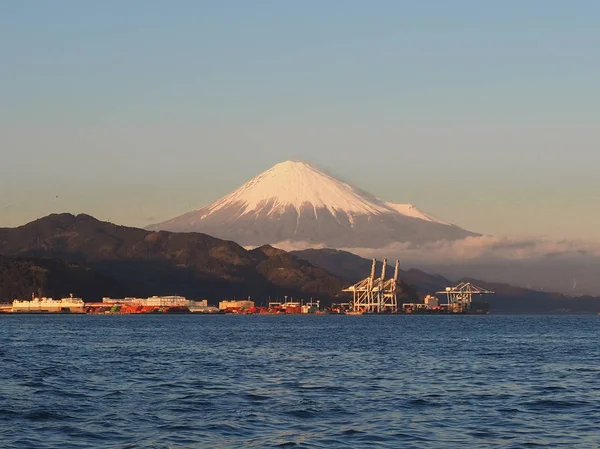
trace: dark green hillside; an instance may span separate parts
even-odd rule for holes
[[[268,297],[287,296],[328,299],[337,295],[346,282],[324,270],[285,252],[269,247],[249,251],[233,242],[221,240],[199,233],[152,232],[103,222],[87,215],[54,214],[17,228],[0,229],[0,254],[9,257],[39,257],[56,259],[85,267],[107,279],[107,287],[111,283],[121,286],[118,294],[146,296],[150,295],[179,294],[194,298],[206,298],[216,301],[225,297],[251,297],[258,303],[265,302]],[[83,299],[90,301],[113,294],[100,286]],[[63,280],[66,291],[72,289],[72,281],[67,278]]]
[[[72,293],[76,296],[87,297],[97,297],[100,292],[109,296],[128,292],[123,286],[111,279],[101,275],[88,268],[73,263],[49,259],[23,258],[6,258],[0,256],[0,303],[10,302],[14,299],[29,299],[32,294],[57,298],[65,297]]]

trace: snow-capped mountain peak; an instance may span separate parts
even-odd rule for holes
[[[332,213],[341,212],[364,214],[376,214],[390,211],[378,201],[374,202],[365,195],[358,192],[348,184],[340,181],[304,162],[287,161],[278,164],[254,178],[227,196],[204,208],[200,209],[205,211],[205,217],[234,204],[244,205],[241,215],[258,211],[265,207],[269,206],[268,215],[289,206],[293,207],[299,212],[304,205],[309,205],[316,209],[323,208]]]
[[[343,182],[305,162],[287,161],[276,165],[252,179],[228,195],[206,206],[160,224],[149,226],[148,229],[185,232],[197,231],[232,240],[247,246],[288,242],[303,242],[306,246],[353,247],[381,247],[393,242],[417,242],[447,239],[452,240],[474,234],[429,215],[410,204],[401,204],[384,201]]]
[[[431,222],[446,223],[418,210],[413,204],[399,204],[380,200],[356,189],[305,162],[287,161],[278,164],[254,178],[230,194],[213,203],[198,210],[204,211],[203,218],[233,205],[243,205],[240,215],[256,212],[268,206],[268,216],[291,206],[299,213],[304,206],[312,206],[316,215],[318,209],[327,209],[331,214],[344,213],[349,215],[366,214],[382,214],[394,212]]]

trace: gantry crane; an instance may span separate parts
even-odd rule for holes
[[[463,312],[471,309],[472,303],[472,295],[494,294],[495,292],[479,287],[468,282],[462,282],[455,287],[448,287],[443,291],[436,292],[436,294],[446,294],[448,301],[447,307],[449,312]]]
[[[387,259],[384,258],[381,275],[377,280],[375,276],[377,260],[373,258],[371,272],[369,277],[343,290],[345,292],[353,292],[353,299],[350,308],[353,313],[365,312],[370,313],[393,312],[397,312],[397,290],[399,270],[399,262],[397,259],[393,278],[386,280]]]

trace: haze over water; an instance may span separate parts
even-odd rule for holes
[[[0,320],[0,440],[3,448],[182,448],[297,447],[301,448],[364,447],[394,448],[475,447],[497,448],[546,447],[594,448],[600,446],[600,372],[597,340],[599,320],[596,316],[173,316],[62,316],[2,316]]]

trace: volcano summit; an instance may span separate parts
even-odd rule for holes
[[[339,248],[381,248],[396,242],[421,243],[442,240],[452,240],[477,235],[426,214],[412,205],[387,202],[359,190],[335,178],[304,162],[287,161],[276,165],[248,182],[230,194],[204,207],[159,224],[148,226],[148,230],[163,230],[175,232],[201,232],[225,239],[233,240],[242,245],[255,246],[266,244],[283,244],[287,247],[300,248],[320,246]]]

